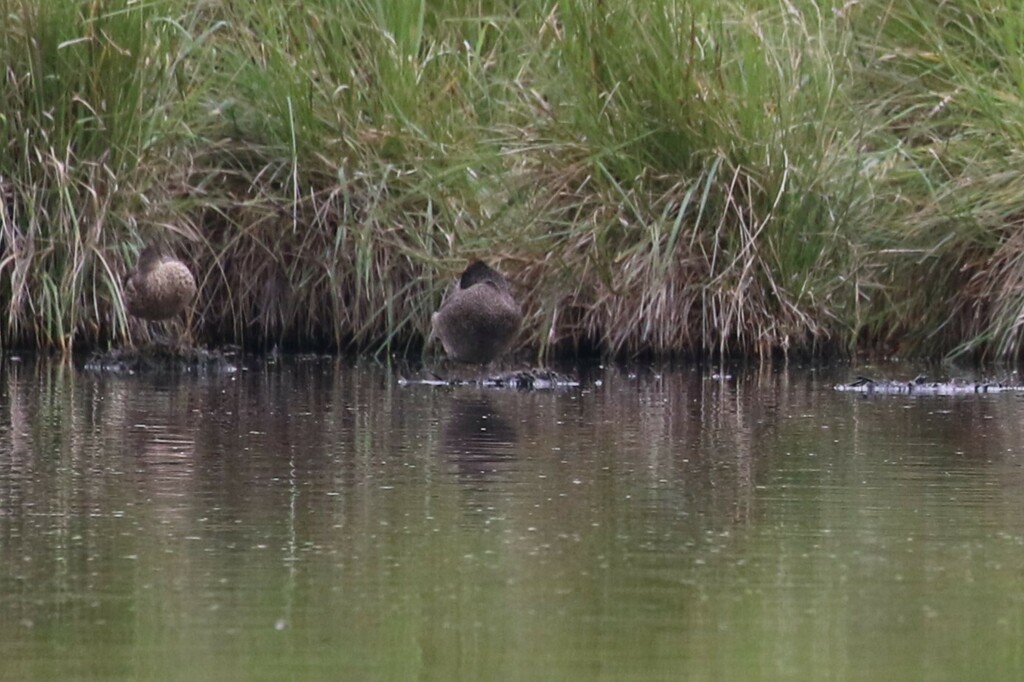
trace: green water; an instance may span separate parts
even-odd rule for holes
[[[394,372],[330,362],[290,362],[220,378],[102,377],[48,364],[7,363],[0,376],[0,680],[1024,680],[1024,397],[1013,395],[861,398],[829,389],[845,372],[746,372],[727,382],[709,380],[702,371],[594,368],[579,390],[528,392],[400,386]]]

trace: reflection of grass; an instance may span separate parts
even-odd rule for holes
[[[119,278],[143,241],[170,241],[194,264],[201,283],[196,331],[220,339],[402,350],[418,345],[447,279],[470,256],[489,256],[519,284],[527,317],[523,342],[541,351],[561,344],[624,352],[806,350],[871,344],[933,354],[955,348],[1017,354],[1017,311],[1024,299],[1014,227],[1020,219],[1018,176],[1019,19],[999,3],[853,2],[546,0],[426,3],[422,0],[282,3],[71,2],[24,3],[0,0],[6,21],[0,35],[6,73],[0,85],[0,189],[4,200],[0,295],[12,305],[3,327],[5,342],[64,348],[125,337]]]

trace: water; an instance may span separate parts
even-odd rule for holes
[[[720,383],[695,370],[594,369],[579,390],[532,392],[399,386],[396,375],[381,368],[298,361],[223,378],[101,377],[50,364],[7,364],[0,375],[0,675],[1,680],[575,680],[1019,680],[1024,676],[1024,400],[1016,395],[869,398],[830,391],[845,372],[755,370]]]

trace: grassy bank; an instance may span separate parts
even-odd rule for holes
[[[536,353],[589,349],[618,354],[828,352],[866,349],[934,356],[952,352],[1017,357],[1024,292],[1016,157],[1021,154],[1019,7],[1003,1],[909,2],[534,0],[369,0],[268,3],[96,2],[1,2],[0,50],[7,68],[0,89],[0,191],[3,227],[0,292],[9,312],[0,327],[3,345],[65,349],[122,342],[135,331],[123,311],[120,280],[145,241],[167,242],[194,267],[200,286],[192,335],[200,341],[404,352],[418,351],[444,288],[469,257],[486,257],[512,277],[527,314],[521,344]]]

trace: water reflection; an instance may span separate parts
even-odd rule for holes
[[[754,370],[720,382],[695,369],[602,369],[578,391],[526,392],[401,387],[384,367],[353,368],[339,362],[287,362],[230,377],[101,377],[50,364],[6,365],[0,375],[0,639],[5,675],[17,679],[321,678],[530,679],[814,679],[822,677],[942,677],[949,670],[988,679],[1017,677],[1024,555],[1023,400],[1011,395],[954,398],[860,397],[830,392],[838,378],[809,371]]]
[[[483,393],[472,395],[455,395],[448,403],[442,431],[441,447],[449,461],[456,465],[459,482],[479,484],[498,481],[507,473],[513,471],[518,436],[516,424],[503,414],[496,405],[496,400]]]

